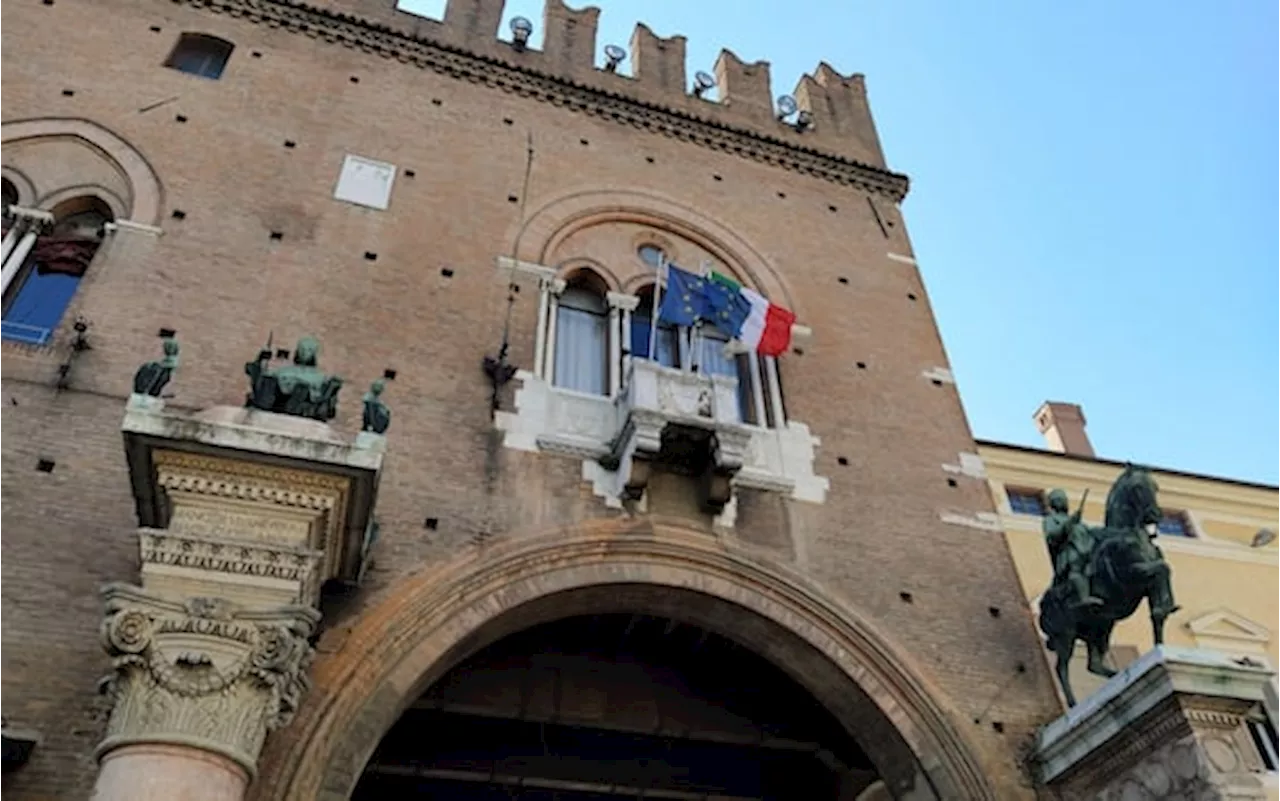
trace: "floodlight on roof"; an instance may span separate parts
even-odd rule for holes
[[[606,72],[615,72],[618,66],[627,57],[627,50],[617,45],[609,44],[605,46],[604,51],[607,61],[604,68]]]
[[[701,98],[706,91],[716,86],[716,81],[715,77],[704,71],[695,72],[693,92],[695,96]]]
[[[798,107],[794,97],[787,95],[783,95],[777,98],[777,119],[781,121],[795,113]]]
[[[511,19],[509,24],[513,37],[513,46],[518,51],[524,50],[533,30],[533,25],[531,21],[524,17],[518,16]]]

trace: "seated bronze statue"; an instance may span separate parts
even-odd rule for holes
[[[250,390],[246,398],[246,406],[260,410],[308,418],[325,422],[334,418],[336,414],[338,393],[342,385],[342,379],[336,376],[326,376],[318,367],[319,343],[311,336],[300,339],[294,352],[292,364],[272,370],[269,366],[272,355],[270,345],[259,353],[257,360],[246,364],[245,370],[250,380]]]

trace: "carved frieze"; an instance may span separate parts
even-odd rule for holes
[[[314,604],[319,596],[320,579],[318,566],[322,556],[320,552],[304,547],[240,541],[197,535],[171,530],[139,528],[140,557],[144,584],[151,586],[154,576],[166,567],[174,567],[214,574],[202,578],[225,584],[224,594],[233,595],[239,578],[270,579],[289,588],[279,594],[280,602]]]
[[[258,543],[322,553],[321,579],[338,575],[344,554],[345,529],[351,482],[343,476],[158,448],[153,454],[158,486],[164,491],[170,511],[168,528],[174,532],[249,545]]]
[[[104,689],[114,698],[107,734],[97,750],[98,757],[123,745],[157,742],[199,747],[231,758],[252,776],[267,732],[288,725],[310,683],[306,673],[314,653],[308,641],[321,615],[311,607],[295,606],[250,611],[220,598],[191,598],[183,602],[166,600],[136,587],[116,583],[105,587],[106,615],[102,625],[103,646],[112,658],[113,672],[104,682]]]

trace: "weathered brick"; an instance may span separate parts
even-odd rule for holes
[[[52,389],[67,337],[48,349],[3,346],[3,567],[5,716],[45,735],[29,766],[4,782],[14,798],[85,797],[94,778],[92,750],[101,735],[105,708],[94,687],[107,666],[98,644],[99,584],[137,576],[135,521],[118,425],[134,368],[157,355],[156,330],[175,327],[184,349],[173,408],[242,403],[244,366],[271,331],[285,347],[305,332],[321,338],[323,367],[349,378],[336,428],[352,433],[358,426],[358,392],[387,366],[399,372],[385,396],[396,414],[377,509],[382,535],[367,586],[326,619],[331,631],[364,625],[363,614],[395,595],[406,579],[492,542],[615,515],[583,485],[579,460],[496,449],[481,358],[497,350],[505,316],[506,282],[493,260],[512,251],[521,216],[575,193],[598,190],[643,192],[713,219],[774,266],[795,310],[815,335],[780,363],[789,414],[822,439],[816,462],[832,486],[824,506],[751,496],[741,505],[735,538],[804,572],[887,633],[953,712],[1003,799],[1024,792],[1015,748],[1057,705],[1029,616],[989,617],[986,608],[1022,609],[1023,599],[1001,534],[941,523],[941,510],[993,511],[983,482],[963,477],[951,488],[940,465],[975,447],[955,388],[920,377],[947,360],[916,268],[885,256],[912,253],[898,208],[880,197],[878,223],[863,190],[583,113],[281,28],[187,4],[131,0],[10,3],[3,32],[6,123],[45,117],[81,117],[109,129],[143,154],[162,181],[164,236],[138,250],[104,253],[87,276],[67,317],[86,316],[93,349],[77,358],[67,392]],[[342,157],[350,151],[400,167],[390,208],[380,213],[331,199]],[[160,66],[182,31],[215,33],[237,45],[222,79],[207,81]],[[532,362],[536,293],[519,293],[511,320],[512,360],[523,367]],[[635,256],[583,233],[578,247],[607,266]],[[681,108],[698,106],[641,86],[635,93]],[[526,149],[531,135],[535,154],[525,198]],[[57,460],[52,474],[34,470],[40,457]],[[407,31],[411,22],[377,11]]]

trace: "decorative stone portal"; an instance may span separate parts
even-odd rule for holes
[[[852,739],[884,783],[867,788],[871,799],[879,793],[904,801],[955,799],[993,801],[997,798],[970,743],[906,656],[859,614],[800,575],[689,530],[642,520],[598,520],[547,532],[528,532],[408,578],[330,638],[324,657],[315,664],[314,685],[292,725],[269,740],[263,756],[261,779],[251,794],[255,801],[307,798],[322,801],[349,801],[388,735],[452,671],[490,646],[540,626],[574,618],[618,615],[660,619],[659,636],[675,620],[670,637],[713,635],[735,644],[744,662],[762,659],[787,680],[746,681],[762,695],[797,685],[837,722],[846,739],[815,739],[851,769],[864,764],[847,742]],[[725,685],[738,668],[738,659],[719,660]],[[690,681],[667,669],[668,686],[689,687]],[[503,703],[512,704],[511,694],[522,697],[518,684],[506,688]],[[609,703],[607,694],[584,703],[597,709]],[[663,719],[681,720],[665,700]],[[805,736],[828,735],[832,730],[818,725]],[[536,701],[531,696],[520,702],[529,710]],[[568,694],[588,696],[588,689],[572,689]],[[543,651],[556,653],[555,637]]]
[[[871,760],[828,710],[789,676],[749,649],[700,627],[653,615],[604,614],[567,618],[526,629],[494,643],[452,669],[413,704],[381,742],[352,797],[353,801],[402,798],[595,800],[605,797],[739,800],[796,798],[853,800],[879,780]]]
[[[384,438],[365,431],[351,444],[321,421],[248,408],[215,407],[192,415],[167,413],[159,397],[138,394],[131,397],[122,427],[139,521],[140,587],[116,582],[103,589],[107,609],[101,635],[115,671],[102,682],[113,703],[107,734],[96,751],[101,764],[94,801],[237,801],[256,774],[258,757],[268,733],[288,725],[306,692],[322,589],[327,582],[356,583],[367,558]]]

